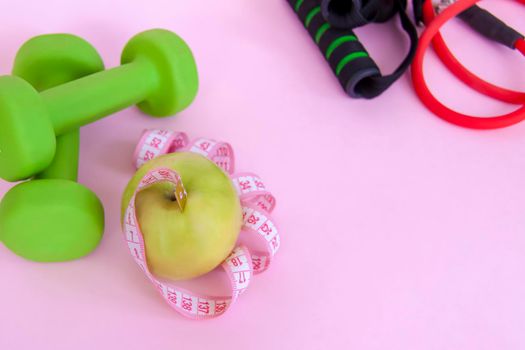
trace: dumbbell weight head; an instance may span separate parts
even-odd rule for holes
[[[31,84],[38,91],[42,91],[68,82],[100,71],[104,70],[104,64],[101,57],[92,45],[80,37],[70,34],[61,33],[59,34],[50,34],[40,35],[28,40],[19,48],[13,65],[12,74],[25,80]]]
[[[17,185],[7,193],[0,204],[0,239],[11,251],[29,260],[43,262],[50,262],[65,261],[79,258],[88,254],[96,248],[101,238],[104,227],[104,215],[103,208],[98,198],[93,192],[73,181],[57,179],[42,179],[27,182]]]
[[[12,76],[1,76],[0,82],[0,177],[8,181],[17,181],[25,179],[45,169],[53,160],[56,144],[54,130],[47,113],[46,107],[37,91],[27,82],[20,78]]]
[[[0,132],[0,177],[10,181],[16,181],[27,178],[44,170],[53,158],[55,147],[55,137],[137,103],[145,113],[155,116],[166,116],[171,115],[187,107],[196,95],[198,83],[196,66],[190,50],[181,38],[169,31],[157,29],[141,33],[130,40],[122,55],[122,66],[87,76],[45,91],[40,95],[28,84],[15,77],[0,77],[0,125],[4,126]]]
[[[191,50],[182,38],[170,31],[161,29],[153,29],[138,34],[128,41],[121,56],[121,64],[125,64],[140,60],[145,60],[154,64],[159,81],[158,87],[144,100],[137,105],[143,112],[151,116],[165,117],[175,114],[189,106],[196,96],[198,88],[198,74],[194,58]]]
[[[102,205],[96,195],[85,187],[75,182],[78,164],[78,129],[57,138],[57,151],[50,167],[43,172],[37,175],[38,179],[22,183],[11,189],[0,202],[0,240],[16,254],[33,261],[65,261],[79,258],[89,253],[98,245],[104,231],[104,214]],[[103,70],[104,66],[100,57],[94,48],[80,37],[64,34],[41,35],[28,41],[18,51],[13,70],[13,74],[23,77],[39,91]]]

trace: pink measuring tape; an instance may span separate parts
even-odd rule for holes
[[[165,168],[154,169],[143,177],[126,210],[123,226],[126,242],[134,259],[168,304],[174,309],[183,315],[191,318],[204,319],[216,317],[225,313],[248,287],[253,275],[265,271],[269,266],[280,245],[280,236],[276,225],[270,214],[273,210],[276,202],[274,197],[266,188],[259,176],[251,173],[234,174],[234,156],[232,147],[227,143],[201,138],[190,143],[186,133],[165,130],[153,129],[144,131],[134,153],[134,165],[138,168],[151,159],[164,154],[176,152],[194,152],[205,156],[214,162],[229,175],[238,193],[243,212],[243,225],[240,235],[248,235],[261,241],[264,247],[263,251],[256,251],[244,245],[238,245],[221,265],[230,280],[231,295],[219,297],[200,295],[157,279],[149,270],[147,265],[143,235],[137,220],[134,204],[137,193],[157,182],[170,182],[177,186],[181,180],[176,171]]]

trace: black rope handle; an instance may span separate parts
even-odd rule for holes
[[[344,90],[350,97],[371,99],[378,96],[391,86],[408,68],[416,51],[418,37],[416,29],[406,14],[404,9],[398,0],[392,0],[400,17],[402,26],[409,35],[411,42],[410,50],[404,60],[392,74],[386,76],[382,76],[380,69],[351,29],[340,29],[327,22],[322,15],[321,4],[320,0],[287,0],[325,57]]]

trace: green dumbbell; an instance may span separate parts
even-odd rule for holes
[[[42,171],[50,165],[55,153],[56,137],[134,104],[147,114],[154,116],[166,116],[174,114],[188,106],[193,100],[197,92],[198,82],[196,66],[190,49],[180,37],[167,30],[155,29],[138,34],[127,43],[121,57],[121,66],[81,78],[38,93],[33,87],[21,78],[10,76],[0,77],[0,160],[0,177],[9,181],[15,181],[27,178]]]
[[[76,182],[78,171],[79,129],[57,137],[55,157],[48,168],[36,175],[34,179],[17,185],[6,194],[0,203],[0,240],[15,253],[29,260],[46,262],[72,260],[88,254],[98,246],[104,230],[104,210],[99,200],[93,192]],[[104,65],[96,50],[87,42],[76,36],[65,34],[54,34],[35,37],[24,44],[17,53],[13,70],[13,75],[21,77],[33,85],[36,90],[43,91],[68,82],[104,70]]]

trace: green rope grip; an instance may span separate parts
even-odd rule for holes
[[[321,10],[319,5],[311,10],[310,11],[307,15],[305,22],[305,26],[308,28],[311,23],[313,19],[316,15],[320,14]]]
[[[362,97],[357,85],[364,79],[368,77],[381,75],[380,70],[375,63],[369,56],[366,50],[352,30],[343,30],[332,27],[329,23],[325,21],[321,13],[320,0],[288,0],[288,2],[307,30],[314,41],[320,49],[346,93],[352,97]]]
[[[305,0],[298,0],[296,3],[294,8],[295,12],[298,12],[300,8],[304,1]]]
[[[356,36],[352,35],[347,35],[339,38],[335,40],[329,45],[325,56],[327,60],[331,58],[330,57],[334,51],[336,49],[341,45],[344,43],[352,41],[356,41],[358,40]]]
[[[322,25],[316,33],[315,37],[315,41],[318,45],[324,33],[329,29],[330,29],[330,25],[327,23],[326,23]]]
[[[368,57],[368,53],[361,51],[359,52],[352,53],[346,56],[337,64],[336,71],[336,75],[340,75],[341,70],[349,63],[354,60],[361,57]]]

